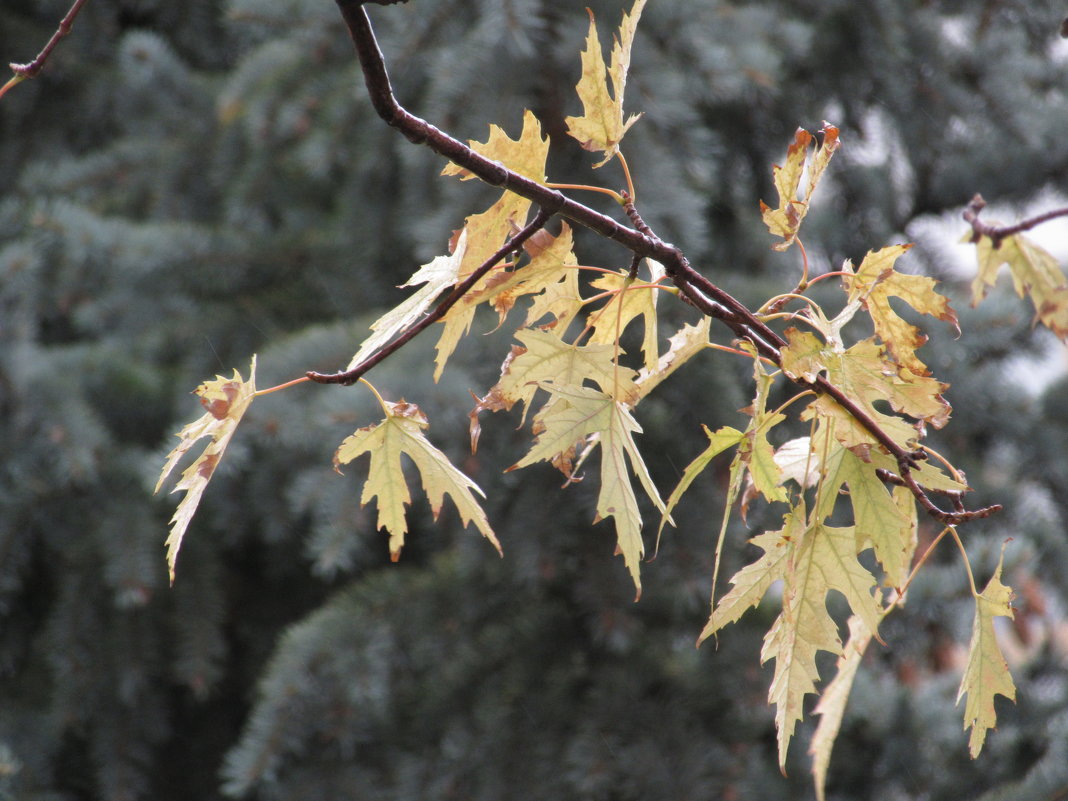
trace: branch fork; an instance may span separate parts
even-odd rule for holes
[[[446,296],[435,310],[352,370],[333,374],[307,373],[310,381],[349,385],[432,323],[438,321],[489,270],[557,215],[626,247],[633,255],[632,264],[645,257],[659,262],[678,289],[682,300],[726,325],[738,339],[752,343],[758,354],[781,367],[781,350],[788,343],[744,305],[693,268],[680,249],[660,239],[644,221],[634,206],[632,192],[623,193],[623,207],[633,227],[628,227],[550,187],[527,178],[488,158],[402,107],[395,98],[379,45],[363,5],[390,5],[408,0],[336,0],[357,52],[371,104],[379,116],[413,143],[422,144],[491,185],[506,189],[535,203],[539,209],[537,217]],[[880,443],[897,462],[899,475],[886,480],[906,486],[929,515],[948,525],[988,516],[1002,508],[997,505],[966,512],[957,498],[953,512],[940,509],[910,473],[927,457],[923,451],[902,449],[865,411],[822,375],[813,380],[794,380],[801,386],[832,398]],[[1067,208],[1006,229],[993,228],[978,222],[978,214],[984,204],[977,195],[964,216],[972,224],[975,236],[988,235],[995,241],[1057,215],[1068,214]]]

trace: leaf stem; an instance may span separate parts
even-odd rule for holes
[[[624,205],[624,197],[618,192],[608,188],[589,185],[549,182],[544,185],[552,189],[561,189],[596,192],[608,195],[614,199],[620,205]]]
[[[22,74],[16,74],[9,79],[0,89],[0,99],[12,88],[26,79],[26,75]]]
[[[383,411],[383,413],[389,416],[389,411],[383,398],[371,382],[361,376],[358,381],[366,386],[374,395]]]
[[[945,526],[930,544],[914,565],[909,575],[901,588],[897,588],[897,599],[883,610],[882,615],[884,618],[894,606],[899,606],[904,600],[907,591],[912,582],[924,564],[945,535],[952,530],[952,526]]]
[[[772,412],[772,416],[781,413],[795,402],[803,398],[811,396],[816,396],[816,392],[810,389],[807,389],[794,395],[783,403]]]
[[[627,185],[627,196],[633,204],[636,200],[636,192],[628,164],[622,152],[617,150],[616,155],[622,167]],[[620,204],[623,205],[623,198],[620,198]]]
[[[837,271],[831,271],[824,273],[809,280],[807,286],[810,287],[815,284],[828,278],[847,275],[849,273],[839,270]]]
[[[286,389],[298,384],[306,382],[310,380],[307,375],[300,377],[273,387],[257,390],[253,395],[253,397],[257,397]]]
[[[944,456],[934,449],[926,445],[919,446],[927,453],[943,465],[955,480],[963,484],[967,483],[962,473],[949,462]]]
[[[968,579],[971,592],[974,598],[978,599],[980,594],[975,583],[973,571],[965,548],[955,526],[947,526],[961,553]]]
[[[762,320],[774,319],[785,303],[792,299],[799,300],[806,303],[810,306],[816,305],[813,300],[797,292],[791,292],[778,295],[771,298],[755,312]]]
[[[705,347],[727,353],[732,355],[741,356],[747,358],[752,358],[752,354],[743,350],[729,346],[723,345],[717,343],[709,342]],[[774,361],[763,356],[758,356],[763,363],[776,367],[779,367]]]

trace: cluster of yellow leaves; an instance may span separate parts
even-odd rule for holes
[[[654,504],[663,511],[664,506],[633,440],[633,435],[642,431],[625,405],[610,395],[597,389],[574,385],[559,386],[551,382],[544,382],[539,385],[551,394],[551,401],[535,418],[535,430],[539,432],[535,444],[526,456],[509,469],[516,469],[544,460],[555,464],[571,478],[574,474],[574,461],[583,461],[598,444],[601,449],[600,482],[595,522],[608,517],[614,518],[619,550],[636,586],[636,600],[641,591],[639,564],[645,550],[641,535],[642,521],[630,476],[633,471]]]
[[[529,453],[509,469],[519,469],[544,460],[561,470],[570,482],[578,477],[577,471],[596,448],[600,447],[600,484],[595,521],[612,517],[615,524],[618,548],[640,596],[639,565],[645,550],[641,536],[641,517],[631,479],[636,477],[657,509],[665,508],[632,438],[642,430],[630,410],[661,379],[708,345],[708,325],[683,327],[672,340],[672,347],[661,357],[656,346],[652,285],[628,286],[624,275],[609,272],[592,285],[608,293],[607,301],[587,313],[585,331],[591,332],[586,344],[566,341],[566,328],[557,324],[523,328],[514,333],[520,344],[513,347],[503,366],[499,382],[481,399],[471,415],[473,445],[479,436],[478,414],[483,411],[508,410],[521,402],[524,421],[539,390],[549,396],[532,420],[537,440]],[[644,364],[641,374],[624,364],[618,338],[629,323],[644,319]]]
[[[917,545],[917,504],[907,488],[888,486],[880,473],[898,470],[896,461],[852,414],[828,396],[802,393],[775,410],[767,407],[779,375],[808,382],[826,378],[905,450],[917,448],[928,425],[940,429],[951,416],[944,389],[916,354],[927,337],[890,307],[895,298],[920,313],[957,326],[956,315],[930,279],[897,272],[896,263],[909,246],[897,245],[868,253],[859,266],[843,265],[844,308],[831,319],[814,303],[794,315],[781,350],[781,370],[770,372],[750,344],[740,345],[752,357],[755,392],[743,430],[727,426],[705,432],[710,444],[689,465],[666,502],[661,499],[636,445],[636,405],[667,377],[709,346],[709,318],[676,330],[661,353],[655,299],[664,268],[646,260],[642,280],[630,270],[602,270],[594,281],[580,282],[571,229],[564,223],[557,234],[542,229],[515,255],[489,271],[442,317],[435,364],[435,381],[484,304],[500,326],[520,299],[527,298],[526,314],[497,382],[470,412],[472,447],[478,445],[480,412],[521,408],[524,423],[539,398],[532,422],[535,444],[509,471],[547,461],[575,482],[588,458],[599,450],[599,485],[594,522],[612,518],[619,552],[640,596],[640,564],[645,552],[635,479],[661,516],[661,531],[684,494],[717,455],[733,449],[727,501],[716,550],[717,573],[731,507],[738,501],[743,517],[755,499],[786,504],[782,527],[751,539],[763,554],[731,578],[732,588],[717,602],[714,576],[710,617],[697,642],[712,636],[762,601],[774,583],[782,583],[781,609],[765,638],[760,660],[776,662],[768,699],[774,705],[781,765],[802,713],[804,697],[817,692],[819,651],[839,657],[815,711],[821,717],[811,745],[817,793],[822,801],[827,766],[853,680],[883,616],[903,599]],[[428,421],[416,404],[384,401],[375,391],[385,417],[345,438],[335,454],[335,468],[370,454],[360,503],[377,502],[377,527],[387,529],[394,560],[403,547],[411,496],[403,467],[414,463],[436,519],[448,494],[465,524],[473,524],[500,552],[500,545],[476,497],[483,492],[425,437]],[[466,279],[527,222],[531,203],[506,190],[486,211],[469,216],[451,239],[447,253],[422,266],[403,286],[419,289],[376,321],[348,367],[360,365],[424,316],[444,293]],[[577,88],[584,114],[567,118],[568,131],[585,149],[603,154],[599,167],[618,155],[620,141],[639,116],[624,117],[622,105],[635,31],[646,0],[638,0],[623,18],[606,66],[592,13]],[[175,487],[187,492],[173,518],[167,553],[172,576],[182,537],[225,448],[255,393],[255,359],[248,379],[211,380],[196,390],[209,413],[179,431],[180,443],[167,458],[160,484],[197,439],[212,440]],[[977,612],[967,668],[960,687],[973,757],[995,723],[994,696],[1016,694],[994,634],[993,617],[1013,614],[1000,566],[983,593],[975,592]],[[781,252],[795,241],[817,185],[840,145],[837,128],[825,122],[818,148],[811,133],[799,130],[774,176],[778,205],[761,204],[762,217]],[[1009,237],[996,249],[979,242],[980,273],[973,288],[978,300],[1002,263],[1009,263],[1018,292],[1030,292],[1041,320],[1063,336],[1068,332],[1068,289],[1055,264],[1021,237]],[[544,182],[548,143],[535,116],[527,110],[517,140],[491,125],[487,141],[470,143],[476,152],[538,182]],[[959,473],[924,463],[911,474],[928,491],[958,493],[968,489]],[[806,398],[798,418],[810,423],[810,435],[773,445],[787,405]],[[843,644],[826,600],[831,590],[844,596],[850,608],[848,643]],[[871,321],[872,335],[847,345],[842,330],[863,310]],[[634,324],[642,325],[641,358],[629,357],[619,342]],[[449,165],[442,174],[471,179],[467,170]]]
[[[629,409],[666,376],[707,344],[708,325],[690,326],[676,334],[663,357],[658,350],[654,283],[664,276],[662,267],[649,263],[649,284],[635,286],[628,271],[605,272],[588,286],[593,295],[583,298],[570,228],[564,223],[556,236],[542,230],[525,243],[523,253],[487,272],[442,318],[434,378],[439,378],[460,339],[469,332],[480,305],[492,309],[500,326],[520,298],[530,297],[525,320],[499,382],[472,414],[472,439],[478,441],[477,411],[507,409],[521,400],[525,415],[539,387],[550,396],[534,420],[539,442],[517,468],[546,458],[570,476],[598,445],[602,450],[601,487],[596,517],[616,520],[619,548],[639,590],[638,564],[643,553],[640,514],[630,481],[632,472],[658,507],[663,506],[634,444],[633,435],[641,431]],[[360,502],[378,501],[378,526],[390,532],[390,553],[397,559],[407,530],[405,508],[412,500],[403,473],[402,455],[415,464],[436,518],[447,494],[453,499],[465,523],[471,523],[499,549],[499,544],[475,496],[482,492],[424,437],[428,422],[416,405],[379,399],[386,417],[377,424],[360,429],[344,441],[335,456],[335,468],[369,452],[370,465]],[[487,210],[467,217],[464,226],[452,236],[447,253],[420,267],[402,287],[418,287],[405,301],[377,319],[348,366],[357,367],[422,318],[445,293],[466,279],[528,221],[531,202],[506,190]],[[606,162],[618,152],[618,144],[638,116],[623,120],[622,101],[635,31],[645,0],[637,0],[630,14],[625,13],[606,68],[592,17],[577,90],[585,113],[568,119],[569,131],[586,149],[603,151]],[[213,437],[203,455],[187,469],[176,489],[188,491],[174,518],[167,556],[172,569],[181,539],[228,441],[255,392],[254,377],[245,383],[236,375],[232,381],[216,380],[198,389],[210,413],[180,431],[181,443],[168,458],[160,483],[197,438]],[[525,111],[520,136],[514,140],[498,126],[491,126],[486,142],[470,142],[473,151],[535,181],[544,182],[548,143],[534,114]],[[638,319],[644,326],[642,374],[624,365],[618,339],[623,330]],[[570,343],[564,340],[570,325],[585,310],[583,331]],[[466,180],[475,177],[462,167],[448,165],[442,174]]]
[[[813,773],[820,800],[831,751],[853,680],[867,646],[878,634],[879,621],[895,605],[902,603],[917,545],[917,501],[906,487],[888,487],[879,472],[896,473],[899,465],[866,428],[828,395],[815,395],[798,415],[812,426],[812,433],[774,447],[768,434],[786,418],[782,410],[805,394],[770,412],[766,403],[776,374],[769,374],[749,347],[754,363],[755,396],[745,412],[751,419],[744,431],[729,427],[706,432],[710,445],[690,464],[665,505],[665,517],[716,455],[733,448],[727,504],[740,500],[742,514],[755,497],[788,504],[781,529],[757,535],[751,540],[764,554],[731,578],[732,589],[717,601],[714,577],[712,611],[698,642],[712,636],[762,600],[774,583],[782,584],[781,611],[766,636],[760,660],[776,662],[768,700],[775,705],[781,765],[802,712],[804,696],[818,692],[817,652],[824,651],[839,656],[834,677],[828,682],[816,710],[821,719],[812,741]],[[842,310],[832,319],[813,303],[792,317],[798,324],[785,329],[780,371],[788,377],[809,382],[826,378],[906,451],[918,447],[928,426],[940,428],[948,422],[951,409],[943,396],[946,386],[934,378],[916,353],[927,337],[891,308],[891,297],[905,302],[916,311],[957,327],[956,314],[931,279],[900,273],[895,265],[909,246],[896,245],[868,253],[858,268],[847,262],[842,269],[845,296]],[[976,594],[977,620],[959,696],[968,695],[964,725],[971,728],[970,748],[974,757],[995,720],[993,697],[997,694],[1013,697],[1014,687],[994,636],[992,616],[1011,614],[1009,589],[1000,582],[1000,569],[985,591]],[[772,247],[784,251],[795,240],[818,182],[839,144],[837,129],[825,123],[822,145],[810,155],[811,135],[799,130],[782,166],[773,169],[779,207],[760,206],[769,231],[783,240]],[[958,493],[968,490],[960,475],[924,462],[911,474],[928,491]],[[851,610],[849,642],[843,646],[826,600],[831,589],[845,596]],[[842,331],[864,311],[870,320],[872,335],[847,344]],[[880,571],[874,575],[860,560],[870,550]],[[725,515],[717,547],[717,572],[727,521]],[[829,525],[831,517],[844,520],[847,508],[852,525]]]

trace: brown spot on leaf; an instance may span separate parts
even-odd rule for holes
[[[197,475],[207,480],[212,476],[213,472],[219,461],[220,455],[216,453],[204,455],[197,470]]]

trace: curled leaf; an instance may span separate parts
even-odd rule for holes
[[[256,356],[252,357],[248,382],[244,381],[236,370],[231,380],[220,377],[202,384],[194,391],[208,412],[176,433],[181,442],[169,453],[154,491],[158,493],[163,483],[179,461],[198,440],[207,437],[212,438],[201,454],[184,472],[172,492],[182,491],[186,493],[171,519],[171,530],[166,542],[170,582],[174,582],[176,560],[184,535],[208,484],[237,426],[256,393],[255,382]]]

